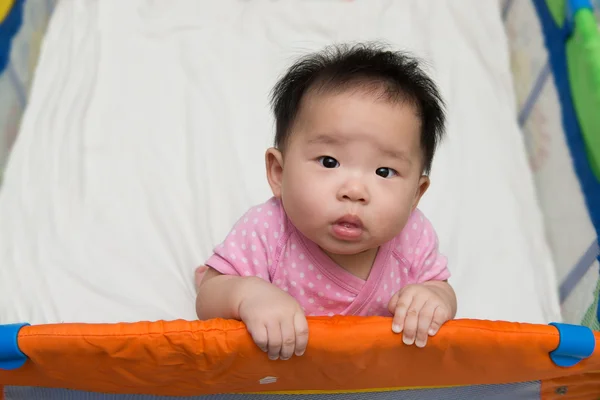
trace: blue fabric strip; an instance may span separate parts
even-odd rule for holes
[[[524,105],[519,114],[518,119],[519,126],[523,127],[527,121],[530,114],[541,93],[543,88],[551,72],[549,62],[547,61],[538,74],[536,80]]]
[[[592,266],[600,254],[600,247],[597,241],[594,241],[565,278],[560,286],[559,291],[561,305],[565,301]]]

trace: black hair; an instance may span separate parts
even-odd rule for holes
[[[445,116],[444,102],[435,84],[421,69],[417,60],[402,52],[387,50],[380,45],[369,43],[350,45],[345,44],[330,46],[319,52],[307,55],[295,62],[279,80],[274,87],[271,96],[271,103],[275,117],[276,129],[274,146],[284,150],[304,96],[307,92],[315,90],[321,92],[342,91],[356,86],[375,89],[382,93],[389,102],[408,102],[414,106],[421,121],[421,147],[424,155],[423,172],[429,174],[436,147],[444,135]]]

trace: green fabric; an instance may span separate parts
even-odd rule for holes
[[[566,13],[566,0],[546,0],[546,3],[550,12],[551,13],[556,24],[561,28],[565,19]]]
[[[588,159],[592,169],[599,182],[600,180],[600,112],[600,54],[600,32],[593,12],[588,9],[581,9],[574,15],[574,31],[572,37],[567,41],[566,50],[570,84],[575,108],[585,143]]]
[[[597,318],[597,311],[599,302],[600,290],[600,280],[599,278],[595,291],[595,299],[588,309],[581,323],[583,325],[588,327],[593,330],[600,331],[600,323]]]

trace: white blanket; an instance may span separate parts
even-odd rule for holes
[[[297,1],[247,0],[197,1],[104,0],[100,1],[62,1],[58,5],[46,35],[28,109],[9,163],[0,195],[0,322],[106,322],[195,318],[193,273],[246,208],[269,197],[263,162],[264,149],[272,143],[273,121],[267,104],[270,87],[296,57],[336,41],[383,39],[398,49],[406,49],[426,60],[448,103],[448,135],[433,166],[432,185],[421,206],[438,229],[442,250],[448,255],[459,302],[459,317],[543,323],[560,319],[554,271],[516,117],[506,41],[497,2],[474,0],[428,0],[382,1],[307,0]]]

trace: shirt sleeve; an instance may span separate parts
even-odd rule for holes
[[[450,272],[447,266],[447,258],[439,252],[439,243],[437,234],[430,221],[418,209],[412,222],[413,226],[419,226],[419,233],[416,239],[414,247],[411,250],[411,269],[417,283],[421,283],[434,280],[441,281],[447,280],[450,276]]]
[[[255,276],[271,282],[273,260],[279,237],[281,236],[283,226],[279,212],[272,201],[252,208],[245,213],[236,223],[223,242],[216,246],[213,253],[205,263],[208,266],[225,275]]]

